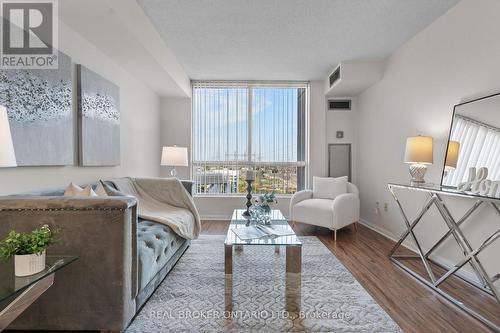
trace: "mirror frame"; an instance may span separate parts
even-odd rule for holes
[[[443,181],[445,176],[446,163],[446,159],[448,152],[448,148],[450,140],[454,122],[456,110],[457,108],[458,107],[483,100],[494,97],[499,96],[500,96],[500,93],[496,93],[486,96],[482,97],[472,100],[458,104],[454,105],[453,112],[449,129],[449,133],[447,139],[442,171],[440,183],[440,187],[450,189],[456,189],[456,187],[447,185],[443,185]]]

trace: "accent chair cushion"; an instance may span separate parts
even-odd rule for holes
[[[347,193],[347,186],[348,176],[335,178],[329,177],[313,177],[313,198],[318,199],[327,199],[331,200],[335,199],[338,195]]]
[[[332,229],[333,225],[333,201],[329,199],[314,199],[310,199],[304,200],[296,204],[293,208],[293,213],[294,221],[299,222],[305,223],[312,224]]]

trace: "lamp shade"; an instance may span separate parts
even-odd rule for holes
[[[417,136],[415,137],[409,137],[406,142],[405,159],[404,158],[405,163],[416,164],[433,164],[433,138],[424,136]]]
[[[448,144],[448,148],[446,157],[445,166],[448,168],[456,168],[459,154],[460,147],[460,143],[456,141],[452,141],[450,140]]]
[[[17,166],[16,160],[12,138],[10,128],[6,107],[0,105],[0,167],[13,167]]]
[[[188,151],[187,147],[179,147],[175,146],[173,147],[163,147],[162,151],[161,164],[163,166],[188,166]]]

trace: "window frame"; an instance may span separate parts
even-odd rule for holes
[[[194,179],[195,170],[194,153],[193,145],[194,141],[194,90],[200,86],[225,88],[238,87],[248,89],[247,96],[247,106],[248,119],[252,120],[252,91],[256,88],[305,88],[305,114],[304,133],[305,137],[304,148],[304,161],[292,163],[284,162],[256,162],[251,160],[252,152],[252,146],[251,142],[252,132],[252,121],[249,121],[247,128],[247,159],[243,161],[238,161],[238,165],[245,166],[282,165],[286,165],[300,167],[304,167],[304,188],[308,188],[310,180],[310,164],[309,160],[310,154],[310,81],[236,81],[214,80],[191,80],[191,101],[190,124],[190,166],[189,171],[191,179]],[[241,193],[227,194],[229,193],[216,193],[212,194],[202,193],[198,193],[194,190],[193,197],[208,197],[212,198],[221,197],[245,197],[245,194]],[[294,194],[279,194],[276,198],[289,198]],[[209,161],[208,164],[214,164],[219,163],[216,161]],[[225,161],[221,161],[223,165]]]

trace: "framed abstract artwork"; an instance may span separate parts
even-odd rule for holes
[[[82,166],[114,166],[120,164],[120,95],[118,86],[82,65],[77,65],[77,92],[78,114],[79,150],[79,164]]]
[[[12,134],[13,143],[18,166],[49,166],[70,165],[74,164],[74,155],[72,85],[72,63],[70,57],[59,51],[59,63],[57,69],[0,69],[0,104],[6,107]]]

